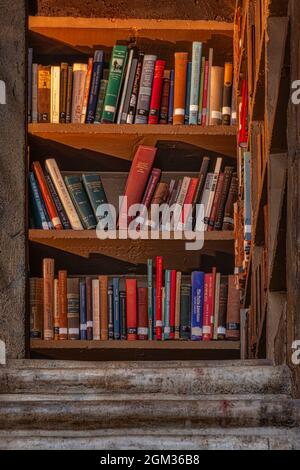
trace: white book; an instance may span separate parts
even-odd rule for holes
[[[117,124],[120,124],[122,116],[125,98],[127,90],[128,83],[130,74],[132,61],[133,57],[134,51],[132,48],[129,52],[127,64],[127,68],[121,97],[119,107],[117,119]]]
[[[209,218],[210,216],[213,203],[217,184],[219,175],[221,168],[222,163],[222,159],[220,156],[217,160],[214,171],[211,183],[211,187],[206,206],[204,216],[205,230],[207,230],[209,222]]]
[[[56,162],[55,159],[47,159],[45,163],[47,169],[49,173],[54,185],[62,204],[64,208],[73,230],[83,230],[83,227],[74,206],[61,174]]]
[[[92,282],[92,307],[93,329],[93,340],[100,340],[100,291],[99,280],[97,279],[93,279]]]
[[[85,85],[87,73],[87,64],[75,63],[73,65],[73,85],[72,100],[72,104],[71,123],[81,123],[81,119],[83,103],[85,91]]]
[[[31,108],[32,116],[32,123],[37,123],[38,121],[38,113],[37,109],[38,101],[38,64],[34,63],[33,65],[32,63],[32,104]]]
[[[50,121],[52,123],[59,123],[60,109],[59,110],[60,100],[60,66],[51,66],[51,90]]]
[[[211,72],[213,64],[213,48],[210,48],[209,51],[208,66],[209,64],[208,77],[208,88],[207,99],[206,118],[206,123],[207,127],[209,125],[210,117],[210,104],[211,84]]]
[[[220,281],[221,277],[220,273],[216,273],[215,284],[214,306],[214,322],[213,327],[214,325],[213,335],[213,339],[216,340],[218,339],[218,333],[217,328],[218,330],[219,314],[219,309]]]

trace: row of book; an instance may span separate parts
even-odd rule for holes
[[[123,193],[126,198],[126,204],[121,204],[119,213],[118,224],[119,228],[127,228],[133,220],[135,229],[147,228],[155,223],[155,228],[164,231],[170,231],[195,228],[195,219],[197,215],[197,205],[202,204],[204,208],[203,219],[200,227],[205,231],[220,230],[233,230],[234,225],[233,214],[233,209],[237,196],[238,189],[237,176],[232,166],[222,167],[223,162],[222,157],[217,158],[214,164],[208,156],[203,158],[198,177],[185,176],[176,180],[164,181],[161,170],[154,167],[155,157],[158,150],[154,147],[140,146],[135,154]],[[104,187],[99,174],[92,173],[67,175],[63,177],[54,158],[46,159],[44,170],[38,161],[33,162],[29,178],[30,188],[31,228],[44,229],[95,229],[99,221],[103,222],[103,228],[117,229],[116,217],[105,217],[105,211],[99,213],[99,207],[108,202]],[[133,214],[130,210],[137,204],[142,204]]]
[[[33,62],[33,49],[29,48],[29,71],[28,116],[29,122],[50,123],[73,123],[164,124],[225,125],[236,124],[236,110],[232,100],[233,68],[232,63],[226,62],[223,67],[213,65],[213,51],[212,47],[207,58],[202,53],[202,42],[193,42],[191,62],[187,52],[176,52],[174,59],[174,69],[166,70],[166,61],[152,54],[145,54],[134,47],[119,45],[114,46],[110,60],[109,69],[105,68],[104,51],[96,50],[93,57],[88,58],[88,63],[61,64],[45,66]]]
[[[103,275],[95,277],[68,277],[67,271],[60,270],[56,279],[54,260],[49,258],[43,259],[43,278],[30,278],[30,303],[31,337],[49,340],[162,340],[173,340],[177,339],[198,341],[223,340],[240,340],[240,296],[233,276],[222,276],[213,269],[211,273],[196,271],[189,276],[182,276],[181,272],[174,270],[163,270],[163,257],[157,256],[156,261],[155,277],[151,258],[147,263],[147,280],[143,282],[131,277],[120,278]]]

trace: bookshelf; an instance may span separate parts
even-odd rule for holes
[[[138,145],[158,146],[160,168],[164,171],[178,176],[199,170],[199,159],[208,154],[214,160],[220,153],[226,162],[236,166],[236,138],[237,128],[233,126],[190,126],[150,125],[28,124],[28,140],[30,148],[29,164],[35,160],[44,161],[46,155],[53,155],[64,172],[90,171],[103,173],[109,171],[114,180],[113,198],[123,190],[117,174],[125,176]],[[166,59],[167,65],[171,63],[175,51],[188,51],[190,55],[192,40],[202,40],[205,48],[214,47],[216,65],[228,59],[232,60],[233,24],[215,21],[158,20],[45,17],[31,16],[28,21],[29,45],[34,48],[36,61],[42,64],[63,60],[86,60],[95,48],[101,47],[106,54],[117,42],[132,41],[147,52],[156,53]],[[113,240],[99,240],[94,231],[46,231],[30,229],[28,233],[29,249],[29,269],[32,275],[40,274],[42,257],[52,256],[60,267],[70,270],[70,275],[110,272],[123,273],[127,270],[130,275],[145,274],[145,263],[149,257],[154,259],[157,254],[164,256],[165,265],[188,273],[209,259],[222,269],[227,266],[228,272],[233,269],[234,233],[229,231],[205,233],[204,247],[201,252],[185,251],[185,240],[176,240],[176,233],[172,233],[170,240],[125,240],[118,237]],[[44,358],[96,360],[124,359],[239,359],[240,341],[213,341],[209,342],[177,341],[50,341],[30,339],[29,352],[31,357]],[[174,158],[170,158],[170,152],[174,152]]]

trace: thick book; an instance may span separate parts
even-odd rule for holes
[[[37,123],[38,121],[38,64],[33,62],[32,67],[32,85],[31,90],[32,88],[31,94],[32,98],[31,111],[31,119],[32,123]]]
[[[43,261],[43,340],[53,340],[54,338],[53,321],[54,323],[54,259],[49,258],[45,258]]]
[[[100,298],[100,339],[103,340],[107,340],[109,339],[108,334],[108,276],[104,275],[100,276],[99,276]]]
[[[60,200],[51,177],[47,171],[47,168],[44,173],[45,177],[51,196],[56,208],[61,222],[64,229],[71,229],[71,225],[65,211],[63,206]]]
[[[127,116],[126,123],[131,124],[133,124],[135,119],[137,104],[141,78],[143,66],[144,57],[144,53],[140,51],[139,50],[138,56],[138,60],[132,90],[130,98],[128,112]]]
[[[86,121],[86,119],[88,103],[89,98],[91,81],[92,77],[93,67],[93,59],[91,56],[88,60],[86,77],[85,81],[83,98],[82,105],[80,121],[83,125]]]
[[[143,65],[138,95],[136,111],[135,120],[134,122],[137,124],[147,124],[148,122],[150,107],[150,101],[151,97],[154,74],[155,64],[158,57],[154,55],[148,54],[144,56]]]
[[[64,180],[56,163],[55,159],[47,159],[45,162],[46,169],[50,175],[58,195],[60,199],[68,218],[70,223],[73,230],[82,230],[83,228],[80,220],[73,203],[65,184]]]
[[[87,338],[87,319],[86,298],[86,286],[85,279],[80,279],[79,289],[80,291],[80,339],[82,340],[86,340]]]
[[[210,95],[210,108],[209,125],[222,125],[222,116],[223,94],[224,72],[224,68],[219,66],[213,66],[211,69]]]
[[[173,121],[173,125],[184,124],[185,110],[186,87],[187,69],[188,57],[188,53],[184,52],[176,52],[175,55],[175,62],[174,85],[174,100]]]
[[[100,290],[99,279],[93,279],[92,282],[92,299],[93,331],[93,339],[96,340],[100,340]]]
[[[225,206],[224,213],[222,230],[233,230],[234,228],[234,216],[233,212],[234,205],[237,200],[238,196],[238,178],[236,173],[233,173],[232,176],[229,190],[227,200]]]
[[[176,302],[176,270],[171,270],[171,274],[170,293],[170,331],[169,336],[170,340],[176,339],[175,338],[175,322]]]
[[[91,277],[86,277],[85,281],[86,283],[86,306],[87,326],[87,340],[92,340],[93,338],[93,313],[92,292],[92,281]]]
[[[232,100],[232,96],[233,74],[233,64],[229,62],[226,62],[224,68],[224,79],[223,88],[222,111],[222,125],[231,125]]]
[[[127,338],[130,342],[137,339],[137,283],[136,279],[126,279],[126,304],[127,326]]]
[[[171,284],[171,270],[165,270],[165,281],[164,292],[163,311],[163,315],[164,335],[163,333],[164,340],[169,340],[170,338],[170,329],[171,331],[170,322],[170,306]]]
[[[59,318],[59,340],[68,340],[68,320],[67,297],[67,270],[59,270],[58,273],[58,296]]]
[[[188,62],[187,67],[186,85],[185,102],[185,109],[184,124],[188,125],[189,123],[189,118],[190,102],[191,84],[192,66],[192,62]]]
[[[96,174],[82,174],[82,181],[94,214],[95,218],[99,221],[103,219],[99,213],[97,214],[97,209],[103,204],[108,204],[108,201],[106,195],[100,176]],[[112,218],[110,221],[112,222]]]
[[[218,179],[212,207],[208,225],[208,231],[213,231],[214,229],[214,225],[216,221],[218,210],[219,209],[222,192],[224,181],[224,172],[220,172]]]
[[[116,45],[113,49],[111,58],[109,76],[108,81],[101,120],[101,122],[106,123],[111,123],[115,122],[121,87],[125,69],[127,57],[127,46],[120,45]]]
[[[192,47],[192,68],[190,88],[190,96],[189,119],[189,124],[197,124],[198,120],[199,104],[199,98],[200,84],[201,72],[202,50],[202,42],[198,42],[194,41]]]
[[[113,278],[113,290],[114,310],[114,339],[116,340],[120,340],[121,336],[121,328],[120,309],[120,297],[119,290],[120,292],[119,285],[119,278]]]
[[[127,228],[127,224],[131,219],[128,215],[128,211],[133,204],[140,203],[151,171],[156,154],[157,149],[153,147],[139,146],[139,147],[134,157],[127,180],[124,198],[121,205],[119,217],[119,228]]]
[[[198,111],[197,124],[201,125],[202,123],[202,111],[203,105],[204,85],[205,65],[206,62],[205,57],[202,57],[201,64],[200,84],[199,85],[199,102]]]
[[[235,278],[233,274],[228,277],[228,295],[227,308],[226,331],[226,340],[240,340],[240,291],[236,285]]]
[[[161,100],[159,118],[159,124],[167,124],[168,122],[169,97],[170,89],[170,70],[165,70],[164,73],[162,89],[162,93]]]
[[[74,123],[81,123],[81,117],[84,97],[85,89],[85,85],[87,73],[87,64],[75,63],[73,65],[73,80],[72,99],[71,122]]]
[[[148,259],[147,262],[147,278],[148,300],[148,332],[149,340],[153,340],[153,263],[152,259]]]
[[[90,124],[94,122],[95,117],[98,98],[100,86],[100,82],[102,77],[103,69],[103,58],[104,54],[102,50],[96,50],[94,54],[93,65],[91,80],[90,88],[86,118],[86,123]]]
[[[54,341],[59,339],[59,308],[58,303],[59,299],[58,294],[58,279],[54,279],[54,302],[53,300],[54,305],[53,324]]]
[[[123,340],[127,340],[127,332],[126,313],[126,291],[120,290],[120,324],[121,322],[120,331],[120,339]]]
[[[40,229],[47,230],[49,229],[47,218],[45,213],[37,183],[33,172],[29,172],[29,178],[31,205],[33,212],[33,216],[36,227]]]
[[[50,122],[53,123],[59,123],[60,121],[60,66],[51,66],[51,87],[50,110]]]
[[[156,259],[156,300],[155,298],[156,307],[155,312],[156,310],[156,324],[155,322],[156,327],[155,332],[156,330],[156,340],[161,340],[162,338],[162,288],[163,266],[163,259],[161,256],[157,256]]]
[[[126,82],[126,89],[124,97],[124,101],[122,109],[120,124],[125,124],[127,121],[132,93],[138,64],[139,56],[139,52],[137,48],[133,48],[132,58],[130,67],[129,72],[128,80]],[[124,86],[124,91],[125,89],[125,84]]]
[[[91,229],[96,228],[97,223],[91,206],[89,200],[85,191],[80,177],[76,175],[65,176],[65,182],[70,195],[84,228],[88,230]]]
[[[168,124],[173,124],[174,104],[174,84],[175,72],[176,71],[172,70],[170,72],[170,89],[169,93],[168,112]]]
[[[117,124],[121,124],[121,122],[123,111],[125,101],[125,97],[127,93],[128,84],[130,75],[132,62],[134,53],[134,49],[130,49],[128,53],[128,57],[127,62],[126,71],[124,75],[124,78],[122,87],[122,91],[120,97],[118,108],[117,118],[116,120]]]
[[[186,340],[190,339],[191,331],[191,284],[181,284],[180,295],[180,339],[184,339]]]
[[[155,63],[154,73],[150,105],[149,117],[148,122],[150,124],[158,124],[159,120],[159,116],[161,103],[162,92],[164,77],[164,72],[166,61],[158,59]]]
[[[68,63],[62,62],[60,66],[60,92],[59,113],[59,122],[62,123],[66,123],[67,103],[67,97],[68,75]]]
[[[202,111],[202,118],[201,122],[202,126],[206,126],[207,117],[208,111],[208,92],[209,68],[209,64],[208,60],[205,61],[204,74],[203,92]]]
[[[180,339],[180,307],[181,287],[181,276],[182,278],[181,272],[178,271],[176,274],[176,286],[175,307],[175,331],[174,338],[176,339]]]
[[[205,274],[202,272],[193,271],[192,274],[192,285],[191,318],[191,340],[195,341],[198,340],[202,340],[203,332],[203,319],[204,297],[204,278]]]
[[[30,280],[29,308],[30,312],[30,337],[32,338],[41,339],[43,334],[43,278],[31,277]]]
[[[223,224],[224,210],[229,190],[233,171],[233,167],[229,166],[226,166],[224,170],[224,180],[221,191],[219,203],[215,219],[214,226],[215,230],[221,230]]]
[[[37,101],[38,123],[49,123],[50,121],[51,92],[51,67],[47,66],[39,65],[38,68],[38,77],[37,82],[38,86],[37,95]]]
[[[104,101],[106,93],[108,82],[108,77],[109,71],[105,69],[103,72],[103,77],[100,82],[100,84],[97,102],[95,115],[94,124],[99,124],[101,121],[103,111]]]
[[[33,170],[39,186],[40,190],[48,212],[51,221],[55,229],[63,229],[60,219],[55,205],[52,198],[40,163],[36,161],[32,163]]]
[[[148,295],[147,288],[145,287],[138,287],[137,292],[138,315],[138,323],[137,334],[138,340],[147,340],[148,338]]]
[[[114,303],[113,292],[113,288],[114,287],[110,286],[108,288],[108,336],[109,340],[113,340],[114,338]]]
[[[27,68],[28,72],[27,78],[28,82],[27,104],[27,110],[28,122],[30,123],[32,120],[32,70],[33,54],[33,50],[32,48],[28,48]]]
[[[67,278],[67,306],[68,328],[68,340],[76,340],[80,339],[80,310],[79,287],[79,278]]]
[[[211,95],[211,87],[212,83],[211,82],[212,76],[213,58],[214,52],[213,48],[210,48],[209,50],[208,63],[208,79],[207,98],[207,106],[206,121],[206,125],[209,125],[210,119],[211,101],[210,103]]]
[[[72,101],[73,81],[73,68],[70,64],[68,67],[67,82],[67,88],[66,107],[66,123],[71,123],[72,105]]]

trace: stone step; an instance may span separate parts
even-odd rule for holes
[[[192,361],[184,362],[155,362],[111,363],[104,362],[92,363],[70,364],[66,367],[58,362],[52,367],[40,365],[37,360],[31,368],[28,363],[27,368],[21,366],[11,366],[0,368],[0,394],[6,393],[25,394],[48,394],[69,393],[115,395],[124,392],[128,395],[133,394],[170,394],[183,396],[187,395],[240,394],[290,394],[291,388],[291,378],[289,369],[285,367],[276,367],[261,365],[248,365],[234,365],[226,361],[221,365],[209,365]]]

